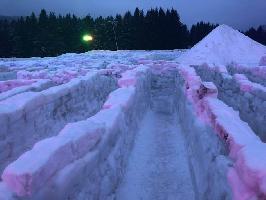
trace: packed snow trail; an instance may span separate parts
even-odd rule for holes
[[[118,200],[151,200],[163,200],[167,199],[170,200],[187,199],[191,200],[195,199],[188,162],[186,149],[181,131],[176,118],[174,114],[165,113],[161,113],[153,111],[149,111],[142,123],[141,129],[136,137],[135,144],[130,157],[127,170],[124,179],[117,191],[116,198]]]

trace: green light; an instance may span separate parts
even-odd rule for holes
[[[83,41],[88,42],[93,40],[93,37],[90,35],[87,34],[83,36]]]

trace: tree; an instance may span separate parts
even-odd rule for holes
[[[253,27],[248,30],[245,34],[254,40],[261,43],[262,44],[266,45],[266,28],[262,26],[259,26],[257,29],[253,28]]]
[[[94,49],[112,50],[116,50],[116,41],[120,49],[141,49],[145,50],[162,49],[175,49],[186,48],[194,45],[214,29],[218,25],[202,22],[192,25],[190,32],[186,25],[181,22],[179,14],[176,10],[159,8],[151,9],[145,12],[137,7],[133,13],[128,11],[123,15],[93,18],[89,15],[81,19],[74,15],[68,14],[64,16],[52,13],[48,13],[42,9],[38,17],[33,13],[29,16],[20,18],[12,21],[0,21],[0,57],[9,57],[56,56],[64,53],[71,52],[79,53]],[[261,26],[256,29],[254,28],[249,29],[245,34],[262,44],[266,44],[266,31],[265,27]],[[81,37],[85,34],[92,34],[94,38],[94,42],[88,43],[83,41]]]
[[[205,22],[200,22],[195,25],[192,25],[190,32],[190,45],[193,46],[200,41],[214,29],[218,26],[217,24],[203,23]]]

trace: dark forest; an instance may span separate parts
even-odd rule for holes
[[[137,8],[133,13],[127,12],[123,15],[93,18],[89,15],[83,18],[80,18],[74,15],[68,14],[64,16],[48,13],[43,9],[38,16],[33,13],[29,16],[20,18],[15,20],[0,20],[0,57],[36,57],[55,56],[69,52],[81,53],[90,50],[114,50],[118,49],[123,50],[154,50],[179,49],[190,48],[198,42],[210,32],[218,25],[204,22],[200,22],[192,26],[190,29],[180,21],[180,17],[177,11],[173,9],[167,10],[161,9],[151,9],[146,12]],[[261,25],[258,29],[250,28],[245,34],[255,40],[266,45],[266,32]],[[84,34],[89,34],[93,36],[94,40],[90,42],[85,42],[81,39]]]

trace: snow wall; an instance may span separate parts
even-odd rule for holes
[[[81,78],[72,80],[69,83],[49,88],[40,92],[25,92],[0,101],[0,147],[2,150],[0,153],[0,171],[2,172],[4,166],[18,157],[22,153],[31,148],[33,144],[41,139],[54,135],[68,123],[84,119],[96,113],[100,109],[109,93],[111,91],[116,88],[115,81],[111,78],[95,73],[91,73]]]
[[[243,66],[235,64],[232,64],[228,66],[227,69],[230,74],[244,74],[246,75],[248,79],[252,81],[260,84],[266,86],[266,66],[259,66],[251,67]]]
[[[21,93],[26,92],[32,91],[37,92],[47,89],[50,87],[52,87],[54,84],[53,85],[52,81],[44,79],[40,79],[38,80],[34,80],[34,82],[32,84],[23,86],[19,86],[4,92],[0,93],[0,101],[2,101],[8,98]],[[8,82],[7,80],[6,82]]]
[[[168,70],[166,64],[166,69],[162,71],[162,66],[160,66],[160,71],[154,70],[152,86],[152,107],[156,109],[157,112],[167,113],[172,112],[176,113],[178,121],[175,123],[180,123],[185,139],[188,150],[190,170],[195,196],[199,199],[205,200],[206,199],[232,199],[232,193],[227,179],[227,175],[231,162],[228,156],[228,151],[223,142],[211,127],[200,121],[193,106],[187,99],[185,85],[185,81],[181,73],[176,69]]]
[[[192,180],[194,185],[194,191],[198,199],[232,199],[232,192],[227,179],[227,175],[231,162],[228,156],[228,150],[224,143],[215,132],[212,127],[203,122],[197,115],[197,111],[191,102],[190,102],[186,93],[187,85],[185,78],[179,68],[176,81],[177,93],[177,113],[185,137],[188,150],[189,162],[191,169]]]
[[[6,199],[106,199],[111,198],[116,188],[123,176],[125,167],[134,139],[135,134],[138,129],[139,124],[150,104],[150,73],[148,67],[141,67],[130,72],[125,72],[118,81],[120,88],[110,93],[108,98],[99,112],[86,120],[68,124],[63,128],[57,136],[46,139],[39,142],[34,145],[33,149],[25,153],[17,160],[9,165],[5,170],[2,176],[4,182],[0,187],[0,194]],[[8,188],[9,188],[16,194],[12,194]],[[50,146],[50,150],[47,150],[46,146]]]
[[[198,118],[205,124],[210,126],[223,142],[228,150],[229,154],[228,155],[233,165],[228,165],[227,176],[227,180],[232,190],[232,195],[234,200],[266,199],[266,163],[264,158],[266,153],[266,146],[256,134],[252,130],[248,124],[240,119],[239,113],[217,98],[217,94],[218,92],[216,86],[211,82],[202,82],[200,77],[195,72],[194,68],[183,66],[179,67],[179,71],[185,81],[185,86],[182,91],[185,91],[186,98],[191,104]],[[215,193],[220,193],[220,190],[215,188]],[[220,68],[219,71],[224,71],[224,68]],[[214,197],[210,199],[222,199]],[[224,184],[219,186],[223,188]],[[220,167],[216,169],[220,171]],[[223,196],[223,200],[227,196]]]
[[[244,75],[236,74],[232,76],[228,74],[225,67],[219,69],[218,67],[210,67],[207,65],[200,66],[196,66],[195,68],[197,72],[201,77],[205,81],[211,81],[217,86],[218,90],[218,98],[225,102],[227,104],[232,107],[237,111],[239,111],[240,116],[243,121],[246,121],[256,134],[264,141],[266,141],[266,125],[265,121],[266,117],[266,87],[256,83],[249,81]]]
[[[68,124],[56,136],[42,140],[34,145],[33,149],[25,153],[18,159],[6,167],[2,176],[3,181],[0,185],[0,199],[112,199],[119,184],[123,177],[129,155],[141,120],[150,106],[155,108],[160,112],[176,112],[185,136],[188,150],[190,169],[195,193],[198,199],[243,199],[258,198],[265,190],[262,184],[265,178],[263,170],[257,163],[264,162],[261,158],[265,155],[259,139],[252,131],[247,124],[240,120],[238,113],[217,98],[217,88],[211,83],[202,81],[196,74],[193,68],[175,66],[171,65],[171,71],[168,67],[152,70],[152,76],[148,67],[141,67],[125,72],[118,81],[119,88],[111,93],[99,112],[86,120]]]

